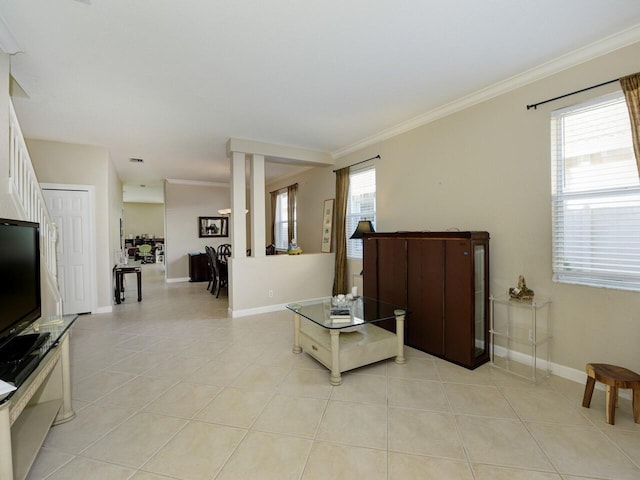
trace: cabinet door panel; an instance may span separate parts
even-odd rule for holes
[[[445,350],[445,357],[450,360],[471,367],[474,358],[473,351],[473,277],[472,263],[473,253],[469,240],[446,240],[445,245],[445,326],[444,338]]]
[[[377,247],[379,240],[374,238],[371,238],[363,240],[363,291],[362,295],[371,298],[378,298],[378,285],[377,262],[378,251]]]
[[[435,240],[411,239],[407,241],[407,289],[408,297],[407,301],[409,312],[405,325],[406,333],[406,343],[411,346],[434,355],[442,356],[444,348],[443,342],[444,260],[444,242]]]
[[[373,249],[370,244],[371,240],[365,241],[365,250],[371,250],[365,254],[365,261],[364,284],[365,296],[372,296],[382,301],[406,307],[406,240],[397,238],[381,238],[376,240],[375,247],[376,253],[375,274],[371,277],[375,276],[377,288],[375,292],[369,277],[373,262],[371,257]],[[390,331],[395,332],[395,320],[387,320],[377,324]]]

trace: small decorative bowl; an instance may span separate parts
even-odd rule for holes
[[[340,294],[339,295],[333,296],[331,300],[331,302],[332,306],[341,307],[345,307],[349,305],[350,300],[346,295]]]

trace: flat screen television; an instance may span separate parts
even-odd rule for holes
[[[41,316],[40,252],[39,227],[38,223],[0,218],[0,348],[21,331]]]

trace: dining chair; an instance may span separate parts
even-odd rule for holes
[[[222,244],[218,246],[217,250],[217,254],[219,261],[223,263],[227,263],[227,259],[231,256],[231,244]]]
[[[138,255],[139,255],[141,259],[141,263],[153,263],[153,260],[154,256],[151,252],[152,248],[152,246],[148,244],[143,244],[138,247]]]
[[[214,258],[216,254],[214,248],[210,246],[205,246],[205,250],[207,257],[207,265],[209,273],[209,281],[207,286],[207,290],[210,290],[211,293],[214,294],[214,290],[218,279],[216,275],[216,271],[214,267],[215,260]]]
[[[220,290],[223,287],[228,289],[228,269],[227,264],[219,261],[219,258],[216,252],[212,250],[213,267],[215,272],[216,279],[215,286],[212,290],[212,295],[215,291],[216,298],[220,297],[219,296]]]

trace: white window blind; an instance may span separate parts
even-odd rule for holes
[[[346,220],[347,256],[351,258],[357,258],[362,259],[363,255],[363,239],[358,239],[350,240],[349,238],[356,229],[357,225],[360,220],[371,220],[375,230],[376,222],[376,176],[375,167],[369,167],[364,169],[358,170],[350,173],[349,198],[348,197]]]
[[[554,112],[551,121],[552,149],[553,279],[557,282],[633,290],[640,290],[640,183],[632,145],[630,120],[622,92],[596,100]]]

